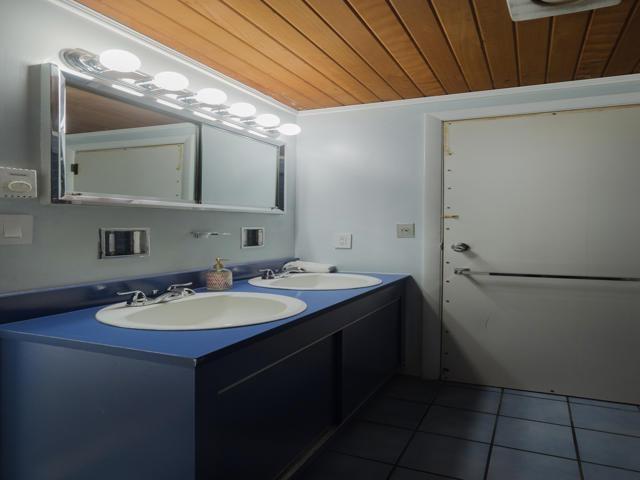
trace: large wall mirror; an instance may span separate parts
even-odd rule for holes
[[[151,99],[133,97],[104,84],[63,72],[54,65],[46,65],[46,82],[50,88],[51,142],[51,201],[57,203],[118,204],[129,205],[276,213],[284,213],[284,144],[275,140],[250,137],[235,129],[227,129],[213,122],[201,121],[192,115],[163,107]]]

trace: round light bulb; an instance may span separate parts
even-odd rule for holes
[[[250,117],[256,113],[256,108],[251,104],[244,102],[239,102],[231,105],[228,111],[230,114],[239,117]]]
[[[226,93],[221,90],[213,88],[203,88],[197,92],[195,97],[198,102],[207,104],[212,105],[220,105],[224,103],[227,99]]]
[[[170,71],[166,71],[164,72],[160,72],[155,75],[153,79],[153,84],[163,89],[171,91],[177,91],[185,89],[189,83],[188,79],[183,75],[179,73]]]
[[[99,57],[99,62],[107,69],[119,72],[133,72],[137,70],[141,67],[141,62],[139,58],[132,53],[125,50],[111,49],[101,53]]]
[[[278,131],[282,134],[284,135],[291,136],[297,135],[301,132],[301,128],[299,125],[291,123],[286,123],[278,127]]]
[[[268,128],[272,128],[278,126],[280,123],[280,119],[277,115],[271,114],[261,114],[256,117],[256,123],[261,126]]]

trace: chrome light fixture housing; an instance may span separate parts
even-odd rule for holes
[[[268,137],[275,138],[282,135],[297,135],[301,130],[297,124],[284,124],[278,127],[280,120],[275,114],[261,114],[256,116],[256,108],[247,102],[238,102],[229,106],[225,104],[227,97],[226,93],[216,88],[204,88],[194,92],[188,89],[189,80],[179,72],[161,72],[153,76],[139,70],[141,62],[134,54],[123,50],[108,50],[99,55],[77,47],[60,50],[59,56],[67,71],[78,76],[101,83],[119,91],[135,96],[151,97],[160,105],[175,109],[184,109],[209,122],[221,122],[225,125],[251,133],[258,137]]]

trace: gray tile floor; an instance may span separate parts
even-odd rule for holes
[[[435,480],[439,479],[486,480],[640,480],[640,406],[540,393],[488,387],[424,381],[411,377],[397,376],[360,410],[353,419],[338,432],[315,458],[296,476],[296,480],[388,480]]]

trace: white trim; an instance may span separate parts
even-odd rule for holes
[[[580,110],[585,109],[611,107],[640,104],[640,91],[629,93],[604,95],[555,100],[517,103],[508,105],[493,106],[454,110],[444,110],[436,112],[426,112],[426,115],[442,121],[458,121],[471,119],[542,113],[557,111]]]
[[[250,87],[209,67],[138,32],[73,0],[47,0],[50,2],[114,32],[130,39],[189,67],[201,73],[215,78],[220,81],[273,107],[293,115],[297,115],[298,111],[261,92]]]
[[[297,116],[302,117],[332,113],[347,112],[395,107],[405,107],[417,105],[445,103],[466,100],[495,97],[507,97],[518,94],[544,93],[596,86],[630,83],[640,83],[640,74],[630,74],[618,76],[570,81],[546,84],[470,92],[455,94],[407,99],[354,105],[299,111]]]

